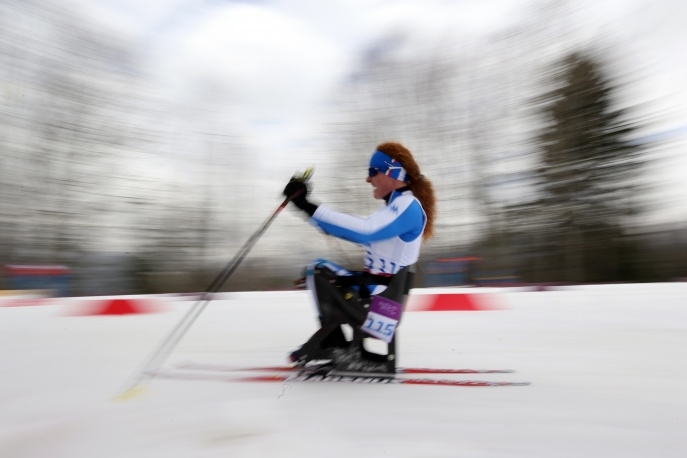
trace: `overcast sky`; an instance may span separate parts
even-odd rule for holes
[[[212,0],[73,0],[82,3],[97,22],[104,22],[133,41],[147,56],[150,71],[165,78],[170,89],[182,92],[199,83],[236,88],[232,101],[242,121],[261,128],[261,135],[273,133],[277,143],[280,136],[306,135],[315,109],[346,75],[359,52],[377,38],[399,29],[410,30],[429,41],[439,38],[448,31],[464,35],[487,34],[518,21],[534,2],[530,0],[269,0],[245,1]],[[646,100],[670,96],[675,106],[666,101],[664,105],[679,112],[678,106],[686,106],[684,46],[687,42],[684,24],[687,19],[687,2],[680,0],[576,0],[575,18],[581,34],[597,36],[600,32],[623,44],[629,54],[637,55],[635,74],[646,77],[636,84],[643,90],[636,98]],[[675,115],[675,126],[687,124],[687,116],[683,113]]]
[[[347,74],[359,52],[377,38],[397,29],[411,30],[428,40],[443,33],[450,27],[466,33],[485,33],[510,22],[528,1],[452,1],[427,0],[417,1],[343,0],[326,1],[304,0],[247,1],[178,0],[76,0],[84,3],[97,22],[105,22],[141,45],[149,60],[149,70],[165,81],[171,91],[179,94],[202,85],[236,89],[230,102],[238,114],[237,122],[251,126],[267,148],[289,142],[294,138],[307,135],[318,108]]]

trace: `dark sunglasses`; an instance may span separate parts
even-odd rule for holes
[[[376,168],[372,168],[372,167],[368,169],[368,173],[369,177],[373,177],[377,175],[379,172],[380,171]]]
[[[373,177],[377,175],[381,171],[377,168],[371,167],[368,169],[368,173],[369,177]],[[381,172],[386,174],[388,170],[402,169],[402,167],[391,166],[391,167],[386,168],[384,172]]]

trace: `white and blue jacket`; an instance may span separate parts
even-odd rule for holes
[[[404,190],[392,191],[385,206],[366,218],[358,217],[334,211],[325,205],[320,205],[312,216],[310,222],[327,234],[364,246],[366,250],[364,261],[365,271],[377,275],[394,275],[402,268],[416,263],[419,257],[423,234],[427,219],[426,215],[420,203],[408,188]]]

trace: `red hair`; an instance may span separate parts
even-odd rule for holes
[[[432,183],[425,177],[421,173],[419,167],[410,151],[401,144],[393,142],[386,142],[377,146],[377,150],[382,152],[401,163],[401,164],[408,174],[409,178],[408,184],[413,194],[420,202],[427,216],[427,220],[423,236],[423,242],[434,236],[434,225],[436,206],[436,202]]]

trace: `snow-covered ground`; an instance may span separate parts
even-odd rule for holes
[[[158,313],[120,316],[84,316],[76,313],[85,306],[83,300],[61,300],[41,306],[0,307],[0,458],[219,457],[522,457],[685,458],[687,449],[687,283],[655,285],[625,285],[561,289],[539,292],[504,290],[495,293],[504,310],[477,312],[407,312],[399,332],[400,365],[517,370],[512,374],[441,376],[470,379],[529,381],[531,386],[497,387],[450,387],[308,383],[231,383],[207,380],[150,379],[141,395],[125,400],[116,399],[144,362],[193,304],[169,299]],[[211,303],[168,358],[166,368],[187,361],[243,366],[283,364],[285,354],[315,331],[311,306],[304,292],[234,293]]]

